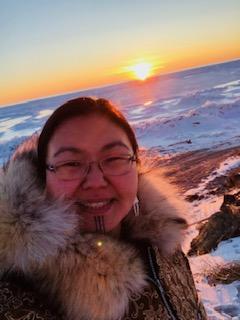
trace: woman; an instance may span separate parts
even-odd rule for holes
[[[176,207],[174,194],[162,177],[157,179],[142,173],[137,143],[133,130],[121,113],[105,99],[79,98],[65,103],[52,114],[46,123],[39,137],[34,137],[18,149],[4,169],[1,178],[0,248],[2,287],[10,290],[14,284],[20,292],[21,310],[25,309],[25,316],[33,310],[42,319],[50,319],[54,316],[68,320],[168,319],[206,319],[205,311],[198,299],[188,262],[180,249],[181,234],[186,227],[186,221],[179,213]],[[33,307],[24,305],[21,298],[27,282],[29,295],[34,294]],[[52,315],[43,315],[42,311],[37,309],[36,299],[40,299],[42,308],[50,311],[50,303]],[[12,313],[10,303],[8,309],[4,311],[5,316]]]

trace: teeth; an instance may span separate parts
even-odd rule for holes
[[[108,201],[92,202],[81,202],[81,204],[87,207],[92,208],[100,208],[110,203],[109,199]]]

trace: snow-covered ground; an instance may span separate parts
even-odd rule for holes
[[[55,108],[67,100],[79,96],[92,96],[108,98],[120,107],[136,131],[140,145],[166,156],[190,150],[197,150],[203,148],[217,149],[240,145],[240,60],[204,67],[156,77],[143,82],[133,81],[110,86],[77,92],[60,96],[45,98],[0,108],[0,164],[7,160],[13,149],[24,139],[41,128],[47,118]],[[207,310],[210,319],[240,319],[240,280],[229,285],[218,285],[212,288],[208,285],[203,275],[206,270],[217,264],[234,260],[240,260],[240,238],[235,238],[221,243],[214,252],[198,257],[191,257],[190,261],[197,287]],[[193,223],[209,216],[218,210],[222,202],[222,198],[212,197],[189,204],[191,215],[188,220]],[[215,177],[224,173],[231,168],[240,164],[240,158],[233,158],[225,160],[216,171],[212,173]],[[191,240],[197,233],[194,224],[189,230],[184,246],[186,252]],[[210,175],[207,179],[201,182],[197,189],[187,191],[190,193],[202,193],[207,182],[214,177]]]
[[[231,261],[240,261],[240,237],[236,237],[222,242],[218,245],[217,249],[208,254],[189,258],[196,285],[209,317],[209,320],[228,319],[240,319],[240,281],[236,281],[231,284],[225,285],[217,285],[213,287],[208,284],[205,276],[212,268],[217,267]],[[210,216],[214,213],[218,211],[223,201],[223,196],[212,196],[190,203],[188,212],[190,212],[188,219],[190,225],[193,224],[189,229],[183,247],[185,252],[188,252],[191,240],[198,234],[198,232],[194,223]],[[205,187],[207,183],[217,177],[225,174],[233,168],[240,166],[240,157],[232,157],[227,159],[206,179],[201,182],[198,187],[187,191],[186,195],[192,194],[205,195],[206,191]],[[237,191],[233,189],[233,193]]]

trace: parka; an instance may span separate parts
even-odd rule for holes
[[[38,175],[36,151],[37,136],[34,136],[18,148],[7,164],[3,166],[0,175],[0,317],[4,320],[14,319],[75,320],[128,320],[132,319],[149,320],[172,319],[181,320],[206,319],[206,313],[198,296],[188,261],[181,249],[181,243],[187,221],[181,211],[175,190],[167,183],[160,173],[139,175],[138,197],[140,202],[140,216],[129,214],[122,223],[122,232],[120,238],[114,238],[106,234],[82,234],[79,226],[81,218],[74,211],[71,203],[63,199],[50,200]]]

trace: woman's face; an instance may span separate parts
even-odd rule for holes
[[[131,209],[137,192],[137,186],[138,178],[136,162],[133,162],[130,170],[125,174],[117,176],[107,175],[101,171],[95,161],[99,161],[109,158],[121,156],[129,156],[133,155],[131,144],[125,132],[119,127],[103,116],[97,115],[90,115],[86,116],[81,116],[67,120],[57,128],[48,145],[47,160],[47,164],[55,166],[62,163],[78,161],[86,163],[92,162],[89,170],[83,178],[69,181],[59,179],[54,172],[47,170],[46,175],[46,186],[48,194],[54,198],[63,197],[74,201],[77,212],[82,216],[82,227],[84,232],[96,232],[104,229],[106,232],[113,231],[119,227],[122,220],[128,213]]]

